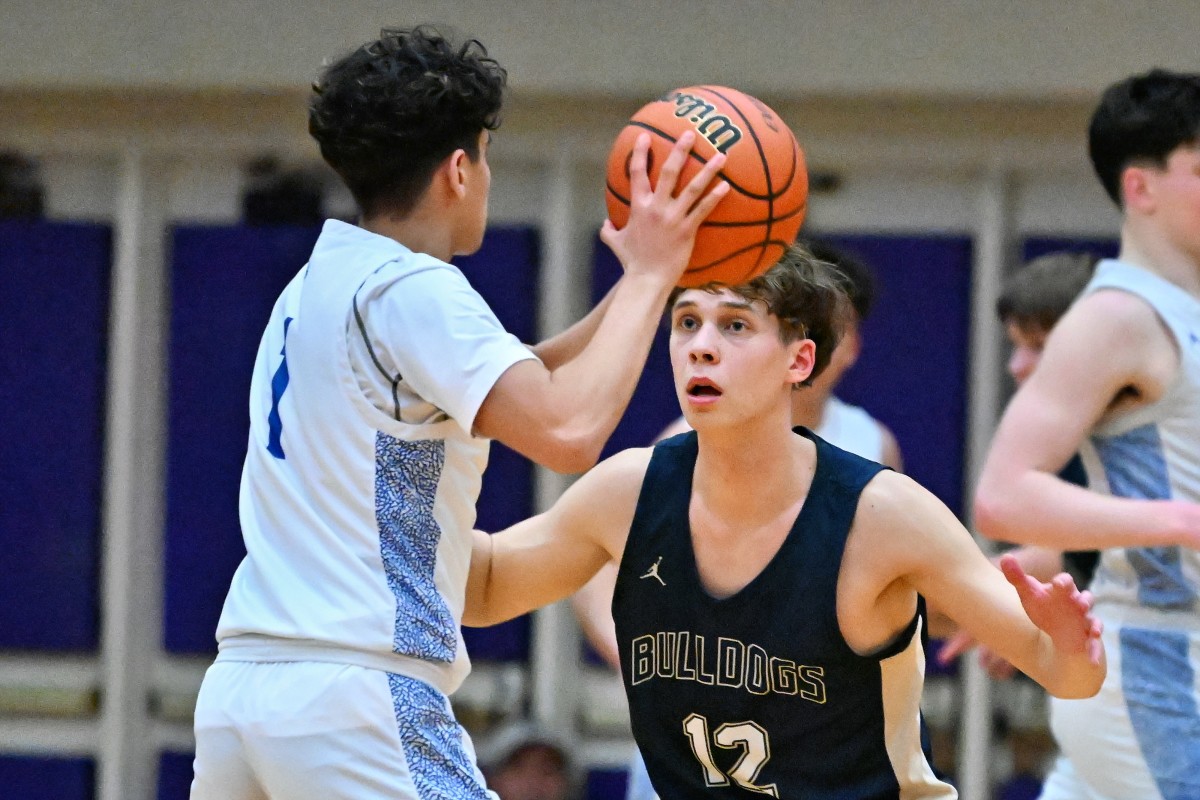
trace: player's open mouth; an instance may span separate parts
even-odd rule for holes
[[[694,378],[688,381],[686,390],[687,394],[692,397],[719,397],[722,393],[721,388],[710,380],[705,378]]]

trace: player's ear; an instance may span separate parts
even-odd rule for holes
[[[1146,213],[1154,209],[1154,186],[1155,170],[1151,167],[1131,165],[1123,169],[1120,176],[1120,187],[1122,204],[1125,209]]]
[[[812,339],[803,338],[790,343],[788,348],[789,358],[788,375],[787,382],[795,385],[807,380],[815,367],[816,357],[816,346]]]
[[[446,187],[454,196],[461,198],[466,195],[468,180],[467,162],[470,158],[464,149],[459,148],[447,156],[438,170],[439,175],[445,182]]]

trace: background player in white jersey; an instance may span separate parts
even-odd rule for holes
[[[793,424],[807,426],[830,443],[868,459],[902,471],[902,455],[894,435],[885,424],[871,416],[866,410],[842,401],[834,393],[843,376],[857,362],[862,350],[861,324],[868,317],[876,298],[875,281],[867,265],[847,252],[817,239],[806,243],[813,255],[838,269],[845,279],[843,283],[849,302],[846,306],[841,336],[828,366],[811,385],[793,395]],[[660,440],[690,429],[685,418],[681,417],[659,434]]]
[[[875,280],[868,267],[848,252],[816,240],[807,243],[810,251],[816,258],[836,268],[842,277],[841,286],[848,300],[841,307],[841,333],[828,364],[810,384],[792,393],[792,422],[812,429],[825,440],[847,451],[898,470],[902,469],[901,452],[893,434],[886,426],[863,409],[840,400],[833,393],[841,379],[857,360],[862,350],[861,324],[868,317],[876,298]],[[615,670],[620,670],[611,606],[617,576],[615,564],[608,564],[572,598],[572,604],[582,629],[593,649]],[[651,800],[655,795],[640,755],[635,752],[629,767],[627,800]],[[660,433],[657,442],[691,429],[685,417],[681,416]]]
[[[1050,332],[1081,293],[1092,277],[1098,258],[1090,253],[1065,252],[1048,253],[1033,259],[1018,269],[1006,282],[997,301],[996,311],[1011,347],[1006,369],[1018,387],[1032,375],[1040,359]],[[1072,575],[1079,587],[1090,586],[1098,558],[1097,551],[1068,551],[1037,545],[1027,545],[1009,551],[1030,575],[1045,580],[1065,569]],[[939,662],[948,663],[976,644],[971,637],[956,631],[938,652]],[[1014,670],[1009,663],[984,648],[980,652],[980,661],[991,676],[1002,679],[1012,677]],[[1082,461],[1075,456],[1059,474],[1065,480],[1081,485],[1087,485]]]
[[[239,509],[247,553],[233,580],[217,630],[219,656],[205,677],[196,708],[195,798],[480,798],[486,794],[469,739],[453,717],[447,698],[469,670],[459,629],[478,492],[492,437],[554,470],[581,471],[593,464],[631,396],[665,300],[686,264],[698,224],[727,190],[722,181],[704,195],[724,160],[716,157],[686,186],[675,186],[691,140],[681,136],[652,191],[646,172],[648,140],[639,141],[632,159],[633,198],[631,220],[620,232],[607,223],[600,234],[624,264],[625,275],[599,307],[569,331],[530,350],[511,336],[448,258],[478,249],[484,236],[490,180],[486,151],[501,105],[506,74],[476,40],[457,46],[430,28],[390,31],[330,65],[315,84],[309,111],[310,131],[361,207],[359,225],[327,221],[310,259],[278,299],[258,352],[251,390],[251,427]]]
[[[695,432],[613,456],[577,481],[548,512],[495,535],[476,532],[464,623],[491,625],[571,594],[607,562],[620,564],[614,610],[635,736],[662,797],[702,796],[708,787],[808,798],[955,797],[954,789],[934,775],[922,740],[919,707],[923,670],[921,595],[947,609],[957,622],[1006,655],[1058,695],[1087,696],[1099,687],[1105,668],[1089,603],[1065,574],[1044,585],[1023,574],[1011,558],[1003,564],[1009,587],[947,508],[910,479],[834,447],[791,425],[791,393],[825,367],[836,336],[837,280],[822,263],[795,247],[767,274],[740,287],[679,290],[672,300],[670,353],[678,398]],[[724,753],[713,753],[709,730]]]
[[[1092,585],[1112,667],[1099,695],[1085,702],[1051,704],[1051,726],[1062,753],[1041,795],[1048,800],[1118,798],[1179,800],[1200,797],[1200,728],[1196,666],[1200,661],[1200,429],[1200,75],[1155,70],[1117,82],[1105,91],[1089,125],[1089,152],[1102,185],[1123,213],[1119,260],[1102,261],[1084,294],[1051,332],[1039,365],[1008,406],[983,471],[974,506],[981,531],[995,539],[1065,549],[1101,548],[1101,562]],[[1055,474],[1078,449],[1083,455],[1090,491],[1063,481]]]

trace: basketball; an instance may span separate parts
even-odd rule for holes
[[[652,134],[648,163],[651,185],[655,185],[662,164],[678,137],[689,129],[697,133],[690,156],[677,183],[683,187],[712,155],[723,152],[728,159],[718,176],[730,184],[730,190],[700,226],[690,262],[680,280],[680,286],[692,287],[714,282],[737,286],[759,275],[774,265],[796,238],[806,212],[808,179],[803,152],[791,131],[767,105],[745,93],[721,86],[695,86],[671,91],[637,111],[616,138],[607,161],[606,202],[609,218],[618,229],[628,221],[630,198],[629,163],[636,138],[643,130]]]

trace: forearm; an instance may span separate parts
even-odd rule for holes
[[[612,301],[615,290],[615,286],[588,314],[564,331],[530,348],[534,352],[549,371],[553,371],[579,355],[593,338]]]
[[[1070,484],[1048,473],[1030,470],[1013,480],[1004,482],[984,478],[975,499],[975,519],[980,532],[992,539],[1026,545],[1036,545],[1062,550],[1076,550],[1175,545],[1196,546],[1200,543],[1197,506],[1184,502],[1117,498]]]
[[[618,283],[593,335],[578,355],[550,373],[550,406],[564,416],[560,423],[596,444],[597,453],[623,415],[642,372],[671,287],[656,278],[626,275]]]
[[[573,486],[550,510],[493,535],[474,530],[462,624],[474,627],[485,627],[503,622],[570,596],[588,582],[607,560],[607,553],[591,537],[589,526],[592,520],[605,519],[603,510],[592,511],[590,505],[580,500],[578,489],[586,478]]]
[[[488,594],[490,587],[493,548],[490,534],[474,529],[471,556],[464,602],[462,624],[471,627],[484,627],[495,623],[488,621]]]

